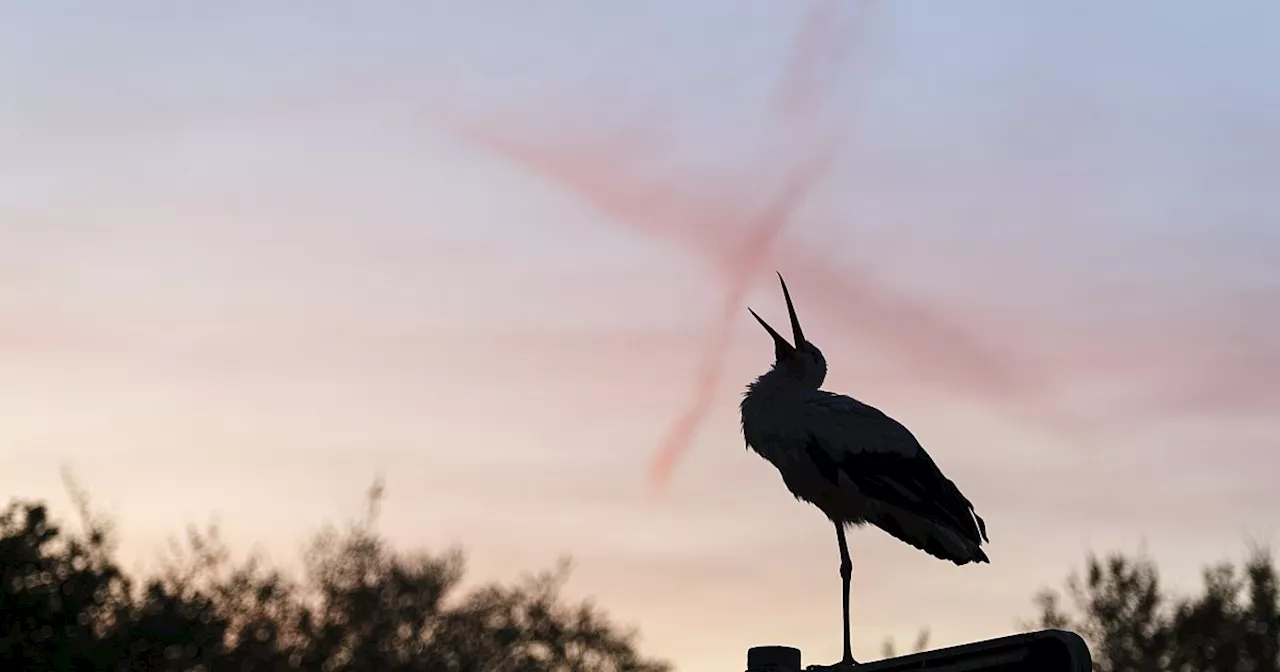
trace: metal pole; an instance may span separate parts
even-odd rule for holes
[[[785,646],[760,646],[750,648],[747,653],[747,672],[801,672],[801,653],[799,649]]]

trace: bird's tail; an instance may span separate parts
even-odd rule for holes
[[[971,538],[937,522],[909,514],[901,515],[883,515],[871,522],[900,540],[939,559],[950,561],[957,565],[963,565],[971,563],[989,563],[989,558],[980,546],[985,537],[985,523],[978,517],[978,524],[982,533],[982,539]]]

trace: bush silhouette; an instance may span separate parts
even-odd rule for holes
[[[229,672],[308,670],[328,672],[569,672],[662,672],[670,667],[636,652],[633,633],[620,630],[590,604],[567,604],[559,595],[569,570],[566,564],[510,585],[489,584],[463,593],[464,558],[460,552],[396,551],[373,529],[381,490],[374,488],[367,517],[357,524],[326,529],[311,541],[300,577],[291,576],[252,559],[235,562],[214,529],[191,531],[159,573],[144,579],[123,573],[113,558],[113,532],[108,524],[94,519],[79,496],[82,530],[70,533],[51,519],[44,503],[15,500],[0,512],[0,669]],[[1222,563],[1204,570],[1204,590],[1192,596],[1173,596],[1162,588],[1157,564],[1144,554],[1088,555],[1083,571],[1069,576],[1064,592],[1045,591],[1036,597],[1039,615],[1029,628],[1058,627],[1077,631],[1090,642],[1097,672],[1280,672],[1280,585],[1272,553],[1256,548],[1241,564]],[[915,648],[923,648],[928,636],[925,630]]]
[[[1105,557],[1088,556],[1083,574],[1073,574],[1065,584],[1072,608],[1063,609],[1061,593],[1045,590],[1036,599],[1041,613],[1032,627],[1060,627],[1075,630],[1089,641],[1098,672],[1280,672],[1280,597],[1277,593],[1277,573],[1272,553],[1257,547],[1240,567],[1226,562],[1204,569],[1204,589],[1199,595],[1175,597],[1162,590],[1157,565],[1143,553],[1131,556],[1116,552]]]
[[[631,633],[620,630],[590,604],[567,605],[558,595],[568,572],[565,565],[512,585],[486,585],[463,594],[458,587],[465,571],[462,554],[395,551],[373,531],[373,517],[344,529],[332,528],[317,536],[305,557],[306,575],[296,579],[251,559],[235,564],[214,530],[189,532],[187,542],[159,573],[144,580],[124,574],[113,559],[110,528],[82,513],[86,529],[72,534],[51,521],[43,503],[14,501],[0,515],[0,670],[262,671],[389,672],[662,672],[669,666],[638,654]],[[371,495],[371,512],[375,509],[380,490]]]

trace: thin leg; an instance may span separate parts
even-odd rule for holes
[[[851,653],[850,594],[850,588],[852,569],[852,564],[849,553],[843,523],[835,522],[836,530],[841,559],[840,572],[842,580],[843,598],[843,624],[844,628],[843,647],[843,657],[842,664],[858,664],[853,658]]]

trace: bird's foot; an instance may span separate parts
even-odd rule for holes
[[[805,668],[806,672],[846,672],[854,669],[858,665],[857,661],[851,658],[831,665],[810,665]]]

